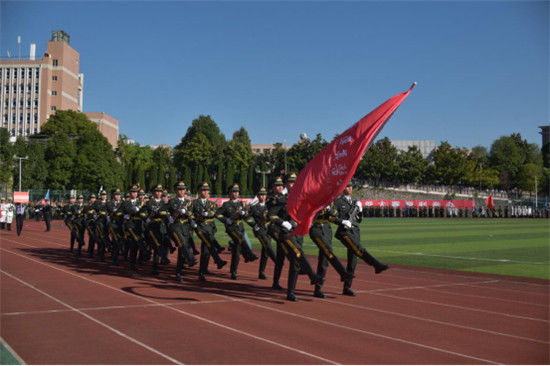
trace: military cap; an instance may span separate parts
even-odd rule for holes
[[[95,194],[91,194],[89,198],[97,198]]]
[[[1,201],[5,201],[5,198],[2,197],[0,200]]]
[[[280,177],[276,177],[274,182],[274,186],[282,186],[284,184],[283,181],[282,177],[278,176]]]
[[[267,195],[267,191],[265,187],[261,187],[258,192],[257,195]]]
[[[140,189],[138,194],[141,196],[146,194],[145,193],[143,189]]]
[[[187,188],[184,182],[182,181],[177,182],[174,186],[174,189],[185,189]]]
[[[133,185],[132,185],[129,191],[132,192],[139,192],[139,186],[135,184]]]
[[[162,192],[162,196],[168,196],[168,191],[167,190],[163,190]]]
[[[163,186],[161,184],[157,184],[154,189],[153,191],[155,192],[158,191],[163,192],[164,190]]]
[[[100,193],[100,195],[106,195],[107,194],[105,190],[101,190]]]
[[[113,195],[121,195],[121,192],[119,188],[116,188],[112,190],[111,193]]]
[[[200,190],[208,190],[209,192],[210,188],[209,183],[205,181],[206,182],[203,182],[200,188]]]
[[[230,192],[240,192],[240,189],[239,184],[235,183],[230,187]]]
[[[77,197],[77,199],[83,199],[84,198],[82,194],[79,194]]]
[[[291,173],[287,178],[287,182],[295,182],[297,178],[297,177],[296,173]]]

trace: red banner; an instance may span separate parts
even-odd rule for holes
[[[362,201],[363,207],[367,208],[370,207],[398,207],[402,209],[406,207],[438,207],[463,209],[467,209],[471,210],[475,205],[475,200],[389,200],[365,199],[360,201]]]
[[[415,84],[414,83],[408,91],[394,96],[379,106],[337,137],[311,160],[300,172],[293,188],[288,195],[287,212],[298,225],[294,230],[292,234],[304,235],[308,233],[313,218],[318,211],[332,202],[340,195],[353,176],[360,161],[365,152],[372,143],[380,131],[398,107],[410,93]]]
[[[14,203],[19,203],[17,202],[24,203],[29,203],[29,192],[16,192],[18,191],[14,192]]]

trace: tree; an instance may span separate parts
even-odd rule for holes
[[[43,145],[32,140],[26,141],[23,137],[19,137],[16,141],[14,145],[15,154],[20,157],[28,156],[28,159],[23,162],[22,167],[22,180],[21,185],[23,190],[36,189],[41,189],[45,188],[45,184],[48,173],[44,156],[44,147]],[[14,177],[13,181],[17,186],[19,183],[19,173],[18,170],[14,172]]]
[[[217,167],[216,178],[214,186],[214,193],[217,195],[223,195],[223,162],[219,161],[221,162],[218,162]]]
[[[522,166],[519,171],[518,176],[517,184],[520,189],[524,191],[531,192],[535,192],[535,179],[537,179],[538,184],[543,184],[543,177],[542,170],[540,166],[534,163],[527,163]]]
[[[287,153],[287,158],[289,171],[298,172],[306,166],[324,147],[328,145],[327,141],[323,139],[321,134],[317,134],[315,140],[305,139],[299,141],[291,147]]]
[[[15,162],[13,158],[14,152],[14,147],[9,141],[10,136],[9,131],[5,128],[0,128],[0,187],[4,193],[10,183],[14,173],[14,164]]]
[[[433,154],[433,164],[428,169],[428,180],[437,184],[452,185],[465,184],[468,170],[468,162],[467,157],[468,153],[465,149],[453,148],[447,141],[442,141]]]
[[[378,141],[368,149],[360,162],[357,171],[357,177],[365,179],[372,179],[379,182],[381,180],[393,182],[398,181],[398,177],[402,175],[398,162],[398,153],[396,148],[392,145],[390,140],[386,137]]]
[[[426,172],[428,167],[428,163],[423,157],[420,151],[417,146],[410,146],[406,152],[404,151],[400,152],[397,159],[400,169],[398,170],[399,172],[398,180],[402,183],[419,183],[423,181]]]

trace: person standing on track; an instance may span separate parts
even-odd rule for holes
[[[169,208],[171,215],[173,221],[169,227],[169,235],[176,245],[178,249],[176,268],[176,282],[182,282],[182,272],[184,263],[190,266],[194,266],[197,262],[192,252],[190,243],[190,239],[192,236],[192,231],[190,226],[190,222],[193,218],[192,213],[192,201],[185,198],[186,186],[184,182],[180,180],[174,187],[177,195],[169,201]]]
[[[201,241],[201,249],[199,275],[199,281],[206,281],[205,275],[208,273],[208,264],[211,255],[217,265],[218,270],[222,268],[228,263],[219,257],[217,246],[219,246],[215,238],[216,227],[214,222],[215,212],[218,206],[213,202],[209,201],[210,185],[204,181],[200,188],[200,197],[192,202],[192,214],[194,217],[191,226],[196,232]]]
[[[376,275],[388,269],[388,265],[380,263],[377,259],[370,255],[366,249],[361,246],[359,224],[362,219],[362,205],[360,201],[352,199],[353,188],[350,181],[344,190],[343,194],[335,200],[334,205],[336,214],[334,219],[338,226],[335,237],[340,240],[347,249],[347,272],[354,274],[357,261],[357,257],[359,257],[368,264],[374,267]],[[356,294],[351,290],[352,278],[344,281],[343,295],[352,296]]]
[[[81,250],[84,245],[84,236],[85,224],[84,220],[85,212],[85,207],[83,203],[83,195],[77,195],[77,202],[73,205],[73,209],[72,209],[74,217],[72,221],[73,226],[76,231],[77,249],[76,256],[81,256]]]
[[[96,214],[95,225],[98,242],[98,246],[97,251],[100,262],[105,262],[104,256],[107,247],[110,247],[109,238],[109,231],[107,219],[108,215],[108,207],[107,194],[105,190],[101,190],[99,196],[100,196],[99,200],[96,200],[93,206]]]
[[[52,212],[52,208],[51,204],[50,199],[45,199],[45,203],[42,207],[42,211],[46,227],[46,228],[45,232],[49,232],[51,228]]]
[[[338,273],[342,281],[348,280],[354,277],[350,274],[349,274],[333,252],[332,247],[332,233],[331,222],[333,222],[335,213],[332,205],[330,205],[318,212],[314,218],[312,225],[309,231],[309,236],[319,249],[317,272],[317,275],[321,278],[321,282],[315,285],[314,296],[320,298],[325,298],[325,296],[321,289],[325,279],[325,276],[329,262]]]
[[[163,245],[167,231],[165,223],[170,214],[168,203],[165,203],[162,197],[163,193],[163,186],[159,184],[155,186],[153,193],[153,198],[149,200],[143,211],[147,217],[146,222],[145,235],[153,251],[153,263],[152,274],[157,275],[160,258],[162,257]]]
[[[130,189],[130,196],[129,200],[123,202],[120,209],[123,213],[124,225],[123,229],[126,233],[127,241],[127,246],[124,250],[125,257],[129,251],[130,268],[133,270],[137,270],[137,261],[138,251],[140,252],[139,261],[141,265],[144,261],[146,256],[146,245],[144,233],[144,226],[143,219],[148,214],[141,212],[142,202],[137,198],[139,190],[138,186],[134,184]],[[161,188],[160,194],[162,194],[162,190]]]
[[[26,207],[21,203],[17,201],[15,209],[17,235],[20,236],[23,226],[25,211]]]
[[[107,203],[107,211],[108,215],[106,219],[109,227],[109,231],[111,234],[111,252],[113,263],[113,265],[119,265],[118,257],[125,240],[123,226],[123,211],[121,210],[122,202],[120,189],[117,188],[112,190],[112,200]]]
[[[249,206],[249,215],[246,219],[245,222],[250,225],[253,229],[254,234],[262,246],[260,261],[258,279],[267,279],[265,272],[268,256],[274,263],[276,260],[276,256],[271,244],[271,238],[267,232],[266,225],[268,222],[266,200],[267,192],[265,187],[261,187],[257,194],[258,202]]]
[[[225,226],[226,232],[233,242],[234,244],[231,251],[231,262],[230,269],[231,279],[236,280],[238,279],[237,272],[241,251],[246,262],[254,261],[258,258],[252,251],[245,241],[244,236],[244,227],[242,220],[246,218],[246,215],[244,203],[239,199],[240,189],[239,185],[235,183],[231,187],[229,193],[230,199],[222,204],[222,206],[217,209],[216,216]]]
[[[64,221],[65,225],[69,228],[70,232],[70,251],[73,252],[74,243],[77,238],[77,234],[76,229],[73,224],[74,215],[73,208],[75,201],[75,197],[71,195],[69,198],[69,202],[64,205],[62,211],[64,217]]]
[[[95,245],[99,240],[97,236],[96,222],[97,216],[98,218],[95,208],[96,194],[90,195],[88,204],[84,208],[85,213],[84,222],[85,229],[88,233],[88,249],[89,257],[92,258],[94,253]]]

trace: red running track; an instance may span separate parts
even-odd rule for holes
[[[33,364],[364,364],[549,364],[549,281],[398,266],[376,277],[369,266],[358,265],[354,287],[357,297],[341,296],[342,286],[335,272],[330,268],[325,286],[326,299],[313,298],[308,278],[301,275],[298,284],[299,303],[286,302],[284,293],[270,289],[271,281],[257,279],[258,262],[240,264],[238,281],[230,281],[227,269],[217,270],[211,265],[212,274],[206,283],[197,281],[197,268],[186,269],[183,284],[173,282],[174,263],[163,267],[159,276],[151,277],[149,263],[133,275],[125,262],[119,268],[84,256],[77,258],[68,251],[69,233],[62,223],[55,221],[50,233],[43,233],[43,223],[27,221],[20,238],[14,232],[0,231],[1,336],[26,363]],[[271,277],[273,263],[269,263],[266,273]]]

